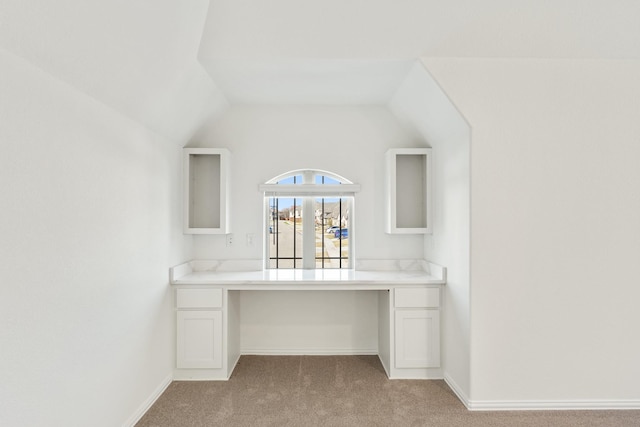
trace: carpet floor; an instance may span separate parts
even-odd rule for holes
[[[573,427],[640,427],[640,411],[630,410],[604,411],[520,411],[470,412],[460,402],[443,380],[388,380],[377,356],[242,356],[229,381],[176,381],[172,383],[136,425],[136,427],[263,426],[305,426],[379,426],[516,427],[562,426]]]

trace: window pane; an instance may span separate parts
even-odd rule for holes
[[[315,232],[316,242],[316,268],[350,268],[349,255],[349,232],[348,228],[351,203],[351,198],[317,198],[315,202],[315,220],[316,228]]]
[[[313,181],[317,184],[329,184],[333,185],[337,184],[341,184],[341,182],[333,178],[327,176],[321,175],[316,175],[315,177],[315,181]]]
[[[302,258],[303,254],[302,237],[303,230],[302,227],[302,200],[298,198],[270,198],[269,203],[270,210],[269,233],[269,268],[302,268]]]
[[[277,182],[279,184],[300,184],[303,182],[302,175],[294,175],[296,176],[291,176],[283,179]]]

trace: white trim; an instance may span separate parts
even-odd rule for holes
[[[285,349],[259,349],[243,348],[241,352],[242,355],[287,356],[296,356],[300,355],[319,356],[344,355],[378,355],[378,349],[341,349],[311,348]]]
[[[299,197],[329,196],[338,197],[353,197],[355,193],[360,191],[361,187],[357,184],[259,184],[259,191],[264,192],[265,197],[288,197],[292,196]]]
[[[315,221],[315,199],[306,197],[302,201],[302,210],[303,214],[302,221],[303,236],[302,241],[302,264],[303,269],[316,269],[316,235],[315,230],[316,226]],[[314,230],[313,235],[303,232],[306,230]],[[324,230],[321,230],[322,239],[324,239]]]
[[[442,372],[440,368],[396,368],[392,370],[391,375],[388,376],[390,380],[443,380]]]
[[[471,408],[470,407],[470,402],[468,397],[452,378],[452,377],[445,373],[443,378],[445,382],[467,409]]]
[[[133,427],[145,414],[156,401],[163,393],[171,383],[174,377],[170,374],[161,382],[151,394],[139,407],[123,424],[123,427]]]
[[[391,374],[390,376],[391,371],[385,362],[383,356],[382,358],[379,351],[377,354],[377,355],[380,362],[387,376],[387,378],[391,378]]]
[[[449,375],[445,373],[444,380],[458,398],[465,406],[469,411],[503,411],[558,410],[640,410],[640,400],[533,400],[493,401],[474,401],[469,398]]]
[[[467,408],[471,411],[512,411],[517,410],[521,411],[530,410],[640,410],[640,400],[551,400],[491,401],[474,401],[472,400],[468,402]]]
[[[174,371],[173,381],[225,381],[229,380],[230,376],[225,369],[180,369],[176,368]]]
[[[281,180],[302,174],[309,172],[315,175],[322,175],[328,177],[337,181],[344,184],[351,184],[353,183],[342,176],[329,171],[317,169],[297,169],[295,170],[289,171],[279,175],[271,179],[266,182],[268,184],[274,184]]]

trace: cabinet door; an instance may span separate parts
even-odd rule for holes
[[[395,310],[395,368],[432,368],[440,366],[440,339],[439,310],[423,309]]]
[[[222,312],[218,310],[216,311],[211,310],[207,311],[177,311],[177,368],[222,368]]]

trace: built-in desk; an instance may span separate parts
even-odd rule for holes
[[[175,379],[212,379],[225,380],[229,378],[241,354],[240,324],[241,320],[240,293],[244,291],[315,291],[358,290],[378,292],[378,355],[389,378],[443,378],[440,363],[440,320],[442,305],[442,287],[446,281],[446,268],[421,260],[370,260],[357,262],[354,270],[255,270],[255,263],[243,261],[192,261],[170,269],[171,284],[175,290],[177,345]]]

